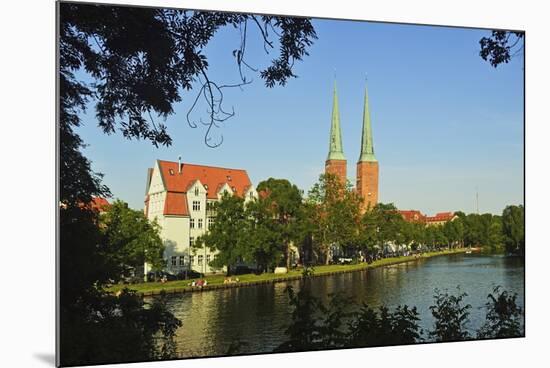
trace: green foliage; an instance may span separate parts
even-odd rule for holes
[[[450,295],[447,291],[443,293],[436,289],[436,293],[434,297],[436,304],[429,307],[435,320],[434,329],[428,332],[429,336],[437,341],[456,341],[468,339],[469,335],[466,326],[469,320],[469,310],[472,308],[470,304],[463,305],[463,299],[468,295],[464,292],[457,295]]]
[[[103,237],[103,241],[105,245],[101,250],[101,254],[116,267],[120,268],[119,273],[121,277],[128,276],[131,271],[143,266],[145,261],[152,265],[153,270],[160,270],[165,266],[163,258],[164,247],[160,235],[160,226],[155,222],[151,222],[145,217],[144,212],[128,208],[128,204],[117,199],[100,218],[100,227]]]
[[[352,300],[339,294],[331,295],[326,306],[311,295],[309,282],[306,278],[301,284],[299,292],[295,293],[292,287],[287,288],[290,306],[293,308],[292,321],[285,332],[288,338],[276,351],[300,351],[333,348],[380,346],[410,344],[424,341],[424,332],[419,325],[420,318],[416,307],[400,306],[391,311],[385,306],[374,309],[363,303],[357,310]],[[466,328],[471,306],[462,304],[466,293],[452,295],[435,290],[434,303],[430,308],[435,319],[434,330],[428,331],[428,341],[457,341],[471,338]],[[515,294],[511,295],[497,287],[488,297],[486,322],[477,332],[478,338],[497,338],[522,336],[523,332],[521,321],[523,310],[517,306]]]
[[[215,203],[213,209],[216,214],[215,221],[206,234],[198,238],[194,245],[194,249],[200,249],[206,244],[211,250],[219,252],[211,263],[213,267],[220,268],[226,266],[229,272],[230,267],[240,261],[244,260],[248,252],[245,246],[248,244],[245,231],[247,220],[243,198],[225,193],[221,200]]]
[[[490,338],[517,337],[525,335],[521,322],[523,312],[522,308],[516,304],[517,294],[511,294],[497,286],[488,296],[489,301],[486,304],[486,321],[477,334],[478,338]]]
[[[311,227],[312,234],[318,253],[323,254],[326,263],[330,262],[330,246],[336,246],[346,248],[357,239],[358,224],[360,220],[360,199],[352,189],[349,183],[343,184],[338,177],[329,174],[325,175],[323,174],[309,192],[308,200],[311,211],[310,215],[312,216]]]
[[[398,306],[394,312],[390,312],[388,308],[381,306],[377,311],[364,304],[359,311],[355,313],[354,318],[350,321],[349,336],[349,346],[359,347],[372,346],[382,346],[402,344],[408,344],[420,341],[422,332],[418,323],[419,319],[416,307],[411,309],[407,306]]]
[[[260,193],[259,203],[259,207],[267,214],[266,218],[271,218],[273,223],[263,229],[269,229],[273,232],[272,237],[273,239],[277,233],[280,240],[286,268],[290,268],[290,259],[289,248],[292,241],[296,242],[301,241],[304,235],[302,229],[299,225],[302,203],[302,196],[300,191],[297,186],[292,184],[287,179],[278,179],[270,178],[259,183],[256,190]]]
[[[78,302],[70,311],[62,310],[61,321],[61,344],[62,351],[61,362],[62,366],[114,363],[173,358],[175,354],[175,345],[173,337],[177,328],[181,326],[181,322],[167,311],[164,296],[158,298],[149,303],[145,303],[141,297],[126,289],[118,296],[98,294],[94,296],[87,294],[86,299]],[[95,313],[90,313],[85,310],[90,310]]]
[[[524,208],[522,205],[516,206],[510,205],[503,210],[502,219],[502,226],[504,241],[507,252],[523,255],[525,252],[525,229]]]

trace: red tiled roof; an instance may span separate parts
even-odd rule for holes
[[[405,221],[410,222],[425,222],[426,220],[426,216],[419,211],[417,210],[399,210],[398,212],[402,215]]]
[[[167,192],[174,192],[185,193],[190,185],[196,180],[200,180],[201,183],[206,186],[207,194],[207,198],[212,199],[217,199],[217,193],[216,189],[226,183],[232,188],[234,187],[237,195],[243,197],[247,188],[251,186],[251,182],[246,171],[241,169],[234,169],[181,163],[181,173],[179,173],[177,162],[163,161],[159,160],[159,165]]]
[[[101,197],[93,197],[92,200],[89,205],[92,210],[101,212],[107,210],[107,209],[110,205],[110,203],[105,198]]]
[[[184,193],[167,192],[164,208],[163,215],[177,215],[182,216],[189,215],[187,200],[186,194]]]
[[[427,217],[427,221],[430,222],[438,222],[447,221],[451,220],[454,216],[454,213],[452,212],[440,212],[442,213],[438,213],[434,216]]]

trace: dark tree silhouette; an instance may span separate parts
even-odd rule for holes
[[[173,104],[182,100],[182,91],[191,90],[196,81],[201,86],[196,93],[192,109],[196,106],[198,100],[203,96],[208,108],[208,121],[202,123],[208,126],[204,142],[209,146],[218,146],[222,141],[214,142],[210,134],[212,128],[234,115],[234,111],[226,111],[223,106],[223,89],[237,87],[250,83],[242,70],[259,71],[246,62],[246,47],[249,27],[255,27],[259,30],[266,54],[279,45],[278,54],[267,67],[258,73],[268,87],[286,84],[290,78],[296,77],[292,70],[294,63],[308,54],[308,49],[317,37],[309,18],[300,18],[171,9],[139,8],[85,4],[63,3],[60,8],[60,29],[61,77],[63,85],[69,82],[75,86],[73,93],[82,101],[90,97],[97,99],[96,110],[99,125],[106,134],[114,133],[118,126],[124,137],[150,140],[155,146],[171,144],[171,139],[164,124],[158,122],[173,113]],[[242,37],[233,53],[241,80],[230,84],[217,83],[208,76],[209,61],[203,50],[215,34],[224,27],[236,28]],[[94,79],[94,84],[86,85],[76,79],[74,72],[82,68]],[[188,115],[188,123],[192,128],[198,125]]]
[[[525,33],[517,31],[496,31],[492,31],[491,37],[484,37],[479,41],[481,48],[480,55],[485,61],[489,61],[492,66],[496,68],[499,65],[503,63],[507,63],[514,57],[520,54],[524,48],[524,39]]]

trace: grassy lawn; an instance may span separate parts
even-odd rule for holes
[[[114,285],[108,291],[116,292],[126,287],[141,293],[157,293],[163,290],[168,292],[189,291],[194,290],[189,284],[194,280],[179,280],[175,281],[139,283],[140,284]],[[314,267],[314,276],[332,273],[347,272],[401,263],[414,260],[417,257],[411,256],[385,258],[374,262],[370,264],[364,263],[345,265],[320,265]],[[245,285],[249,283],[263,282],[288,279],[289,278],[299,278],[302,274],[302,269],[296,269],[284,274],[265,273],[260,275],[250,274],[245,274],[231,277],[234,279],[239,277],[239,283],[231,285]],[[222,285],[226,276],[222,274],[209,275],[204,278],[208,281],[208,286],[204,287],[206,290],[209,286]],[[429,258],[435,256],[451,254],[464,252],[467,249],[457,249],[455,250],[446,250],[438,252],[429,252],[422,254],[421,258]]]

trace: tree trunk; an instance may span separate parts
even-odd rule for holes
[[[325,257],[325,264],[328,265],[329,263],[330,247],[327,247]]]

